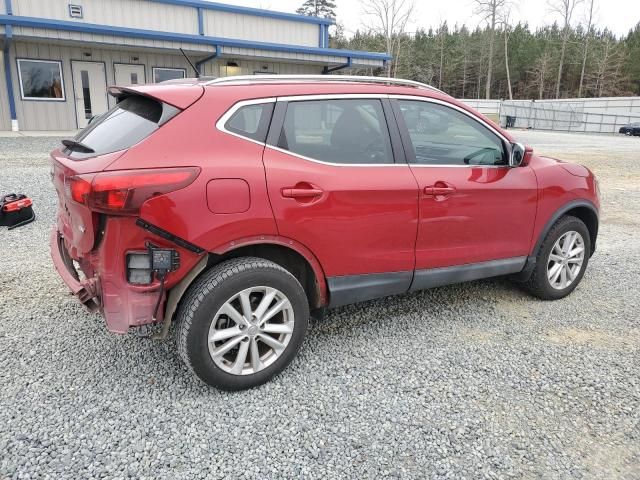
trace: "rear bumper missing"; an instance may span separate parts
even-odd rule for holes
[[[80,302],[92,312],[99,310],[100,306],[99,297],[97,291],[97,286],[95,281],[80,281],[66,249],[62,235],[58,232],[57,228],[53,227],[50,237],[50,249],[52,260],[57,271],[74,296],[78,298]]]
[[[128,332],[130,328],[153,323],[152,315],[158,296],[158,291],[137,291],[127,284],[124,273],[118,269],[119,262],[99,261],[106,255],[113,257],[112,252],[100,250],[95,258],[95,265],[91,265],[96,274],[90,278],[81,280],[67,251],[62,235],[54,228],[50,237],[50,244],[51,256],[55,267],[63,281],[82,304],[92,312],[99,311],[104,317],[108,330],[114,333],[124,334]],[[164,309],[160,308],[156,319],[157,323],[163,320]],[[164,294],[160,305],[164,305]]]

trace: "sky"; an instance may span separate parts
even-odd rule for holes
[[[456,23],[474,27],[478,24],[478,18],[473,13],[473,0],[416,0],[416,8],[415,21],[408,27],[408,31],[413,31],[420,27],[438,26],[445,19],[451,27]],[[625,36],[640,20],[640,0],[595,0],[595,23],[600,26],[606,26],[618,36]],[[520,0],[514,4],[512,17],[517,21],[527,21],[532,28],[553,22],[553,17],[549,12],[547,0]],[[335,0],[337,4],[337,20],[345,25],[347,35],[354,32],[368,21],[361,16],[360,0]],[[224,3],[254,7],[293,13],[302,4],[304,0],[218,0]],[[577,9],[574,23],[587,22],[586,6],[590,0],[584,0]]]

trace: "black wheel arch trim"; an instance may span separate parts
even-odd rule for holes
[[[596,221],[595,230],[591,239],[591,249],[590,256],[592,256],[596,248],[596,242],[599,226],[599,215],[598,210],[594,204],[590,201],[585,199],[579,199],[570,201],[558,208],[550,218],[545,225],[537,240],[535,245],[530,255],[528,257],[524,269],[519,273],[514,276],[518,281],[526,281],[530,276],[536,264],[536,259],[542,244],[547,235],[553,226],[563,215],[572,210],[580,207],[589,209],[595,215]]]
[[[593,237],[591,243],[591,250],[590,257],[595,252],[595,248],[599,225],[599,215],[598,210],[594,204],[588,200],[585,199],[573,200],[565,204],[555,211],[555,212],[547,222],[537,240],[534,248],[530,256],[536,256],[544,239],[557,220],[571,210],[580,207],[585,207],[592,211],[596,218],[596,229],[593,233]]]

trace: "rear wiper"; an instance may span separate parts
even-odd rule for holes
[[[84,153],[95,153],[95,150],[84,144],[73,139],[64,139],[60,142],[70,150],[79,152]]]

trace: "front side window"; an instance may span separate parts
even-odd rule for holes
[[[64,101],[65,99],[62,75],[61,62],[55,61],[50,61],[17,59],[22,100],[43,100]]]
[[[407,100],[398,100],[398,104],[408,131],[415,154],[415,163],[429,165],[507,165],[507,158],[502,140],[485,126],[458,110],[442,105],[430,102]]]
[[[248,138],[261,142],[265,142],[274,103],[266,103],[247,105],[239,108],[225,124],[225,128],[229,131]]]
[[[278,143],[279,147],[300,155],[325,162],[344,164],[394,164],[389,134],[381,102],[377,99],[329,99],[327,100],[295,101],[288,104],[283,127]]]
[[[186,74],[185,69],[179,68],[153,68],[153,77],[154,83],[159,83],[165,81],[185,78]]]

